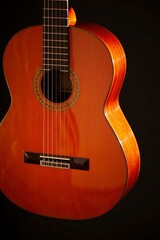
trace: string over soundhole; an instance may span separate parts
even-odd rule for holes
[[[42,68],[41,66],[35,74],[33,84],[33,90],[36,97],[41,104],[46,108],[53,111],[64,111],[70,109],[77,102],[79,95],[80,91],[79,80],[75,72],[74,72],[70,69],[68,74],[61,72],[50,70],[52,71],[46,71],[45,75],[43,72]],[[61,77],[60,83],[58,83],[58,77],[54,80],[52,79],[53,75],[59,76],[60,79]],[[53,87],[56,86],[55,90],[54,91]],[[60,88],[57,86],[61,86]]]
[[[70,97],[72,93],[72,83],[70,79],[69,74],[68,72],[63,72],[59,70],[49,70],[51,71],[46,71],[42,79],[41,85],[42,91],[45,97],[50,101],[54,103],[61,103],[67,101]]]

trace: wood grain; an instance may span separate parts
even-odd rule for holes
[[[70,67],[79,80],[79,96],[75,104],[69,110],[56,112],[42,106],[34,94],[33,85],[34,78],[37,72],[42,65],[42,26],[35,26],[24,29],[13,36],[5,49],[3,63],[6,80],[10,90],[11,98],[11,105],[0,127],[0,186],[3,193],[17,205],[29,211],[46,216],[65,219],[90,219],[104,214],[113,208],[134,185],[138,177],[140,166],[140,158],[138,146],[134,135],[120,108],[118,100],[120,90],[125,76],[126,60],[123,48],[117,38],[109,31],[97,25],[89,24],[70,27]],[[83,157],[89,158],[90,164],[89,171],[47,168],[36,165],[24,163],[24,151],[42,152]]]

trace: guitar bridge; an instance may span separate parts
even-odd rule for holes
[[[24,162],[26,163],[33,164],[37,164],[44,167],[58,168],[63,169],[74,169],[85,170],[89,170],[89,160],[88,158],[84,158],[68,156],[56,155],[40,153],[28,152],[24,152]]]

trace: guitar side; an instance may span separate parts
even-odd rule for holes
[[[44,106],[45,100],[40,88],[42,76],[40,70],[42,66],[42,26],[30,27],[19,32],[11,39],[4,53],[4,72],[10,91],[12,100],[10,108],[0,127],[0,151],[2,157],[0,163],[0,183],[2,191],[6,196],[17,205],[29,211],[46,216],[67,219],[86,219],[96,217],[105,213],[113,208],[134,185],[138,177],[140,166],[140,159],[138,146],[133,133],[118,103],[119,93],[125,76],[126,64],[125,54],[121,45],[115,36],[107,30],[97,25],[91,24],[70,27],[70,65],[75,81],[77,96],[72,107],[63,111],[54,111],[49,103],[49,107],[45,109],[45,131],[47,143],[45,149],[48,154],[75,156],[89,159],[89,170],[85,171],[76,169],[60,169],[44,167],[35,164],[25,164],[24,159],[24,151],[41,153],[44,149]]]
[[[132,130],[119,104],[119,95],[122,85],[124,81],[126,70],[126,60],[125,53],[121,44],[114,34],[101,26],[97,26],[91,23],[83,25],[83,29],[90,31],[98,37],[105,44],[108,49],[112,59],[113,63],[112,83],[105,103],[104,112],[105,116],[117,137],[121,145],[125,155],[127,165],[127,169],[128,173],[126,187],[124,194],[125,195],[130,191],[136,182],[139,175],[140,167],[140,154],[138,145],[136,139]]]

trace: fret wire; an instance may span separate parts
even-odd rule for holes
[[[68,65],[60,64],[52,63],[54,64],[45,63],[42,65],[46,66],[44,65],[51,66],[57,66],[64,67],[68,67]]]
[[[64,20],[69,18],[66,17],[59,17],[47,16],[49,17],[45,16],[42,18],[47,19],[63,19]]]
[[[49,0],[49,2],[53,2],[51,3],[56,2],[58,3],[59,2],[67,2],[67,0]]]
[[[48,1],[53,3],[54,2],[58,2],[56,3],[61,2],[67,2],[67,0],[48,0]]]
[[[47,46],[45,45],[42,47],[47,48],[57,48],[68,49],[68,47],[63,47],[51,46]]]
[[[64,72],[69,73],[69,70],[61,69],[61,72]]]
[[[56,25],[52,24],[54,25],[47,24],[42,25],[45,27],[54,27],[52,28],[56,27],[60,27],[61,28],[65,27],[65,28],[69,26],[67,25]]]
[[[68,27],[68,22],[66,17],[66,19],[58,18],[45,18],[45,22],[44,22],[43,26],[54,26],[52,27],[59,26],[64,26]]]
[[[45,26],[44,25],[43,30],[47,32],[52,32],[54,34],[56,31],[58,35],[58,33],[61,34],[66,33],[64,34],[68,35],[68,26],[64,26],[64,28],[60,27],[55,27],[54,29],[54,25],[52,26]]]
[[[44,16],[46,16],[42,18],[45,19],[51,18],[52,20],[52,17],[57,18],[62,17],[63,18],[67,18],[68,20],[68,11],[62,11],[64,12],[60,11],[59,12],[57,11],[53,12],[53,10],[51,11],[47,11],[47,9],[45,13],[44,11]]]
[[[63,59],[59,58],[61,59],[55,58],[45,58],[44,56],[43,60],[56,61],[63,61],[68,62],[68,59]]]
[[[56,32],[53,33],[49,32],[44,32],[46,31],[42,32],[45,34],[58,35],[67,35],[65,36],[69,35],[66,33],[62,33],[58,32],[60,33]]]
[[[66,53],[63,53],[59,52],[61,53],[55,52],[54,53],[48,52],[43,52],[43,54],[47,54],[48,56],[48,54],[53,55],[61,55],[68,56],[70,54]]]
[[[48,39],[44,39],[44,43],[45,41],[54,42],[69,42],[66,40],[60,40]]]
[[[47,10],[52,11],[68,11],[68,9],[58,8],[43,8],[45,12],[45,10],[49,11]]]

